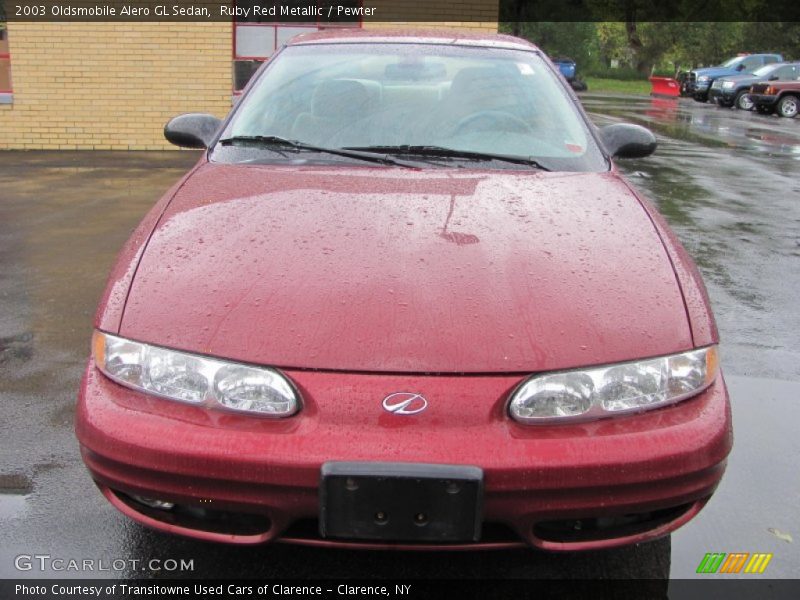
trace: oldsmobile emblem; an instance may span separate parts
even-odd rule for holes
[[[382,405],[385,410],[394,414],[403,415],[412,415],[417,414],[427,409],[428,403],[424,396],[418,393],[402,392],[398,392],[386,396],[383,400]]]

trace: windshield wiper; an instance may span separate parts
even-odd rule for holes
[[[240,135],[219,140],[219,144],[226,146],[241,144],[245,145],[250,144],[266,147],[276,147],[323,153],[347,157],[382,164],[399,166],[411,168],[418,168],[411,164],[385,155],[372,152],[366,152],[345,148],[330,148],[318,146],[295,140],[291,140],[277,136],[262,136]]]
[[[395,146],[381,146],[347,147],[343,150],[366,151],[389,154],[402,154],[433,157],[452,158],[462,158],[470,160],[487,161],[493,160],[530,166],[545,171],[552,170],[530,157],[462,150],[432,145],[399,145]]]

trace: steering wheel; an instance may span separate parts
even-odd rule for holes
[[[460,135],[469,130],[480,131],[503,131],[512,132],[533,133],[531,126],[520,118],[508,112],[497,110],[481,110],[466,116],[459,120],[455,125],[452,131],[452,136]],[[479,126],[482,121],[484,126]]]

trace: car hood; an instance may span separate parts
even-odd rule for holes
[[[723,81],[732,81],[738,84],[755,83],[762,79],[752,74],[739,74],[737,75],[729,75],[719,79]]]
[[[119,333],[132,339],[242,361],[286,367],[374,372],[454,373],[529,372],[655,356],[692,347],[691,336],[680,289],[660,237],[637,198],[616,174],[433,170],[417,171],[398,168],[245,166],[209,164],[199,169],[179,190],[153,232],[130,289]]]

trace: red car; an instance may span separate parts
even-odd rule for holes
[[[208,148],[200,161],[146,216],[119,256],[98,311],[90,359],[79,395],[76,429],[85,463],[106,498],[125,515],[149,527],[201,539],[247,544],[272,541],[373,548],[496,548],[528,544],[550,550],[590,549],[634,543],[665,535],[697,515],[720,481],[732,441],[729,401],[717,358],[718,335],[698,271],[658,212],[621,177],[610,159],[643,156],[655,150],[655,137],[640,126],[618,124],[596,129],[553,64],[535,46],[513,37],[339,32],[299,36],[261,68],[225,122],[199,114],[177,116],[164,129],[168,139],[183,146]]]
[[[773,81],[756,84],[752,86],[750,95],[758,112],[766,114],[776,113],[783,117],[792,118],[797,116],[800,105],[800,70],[796,81]]]

